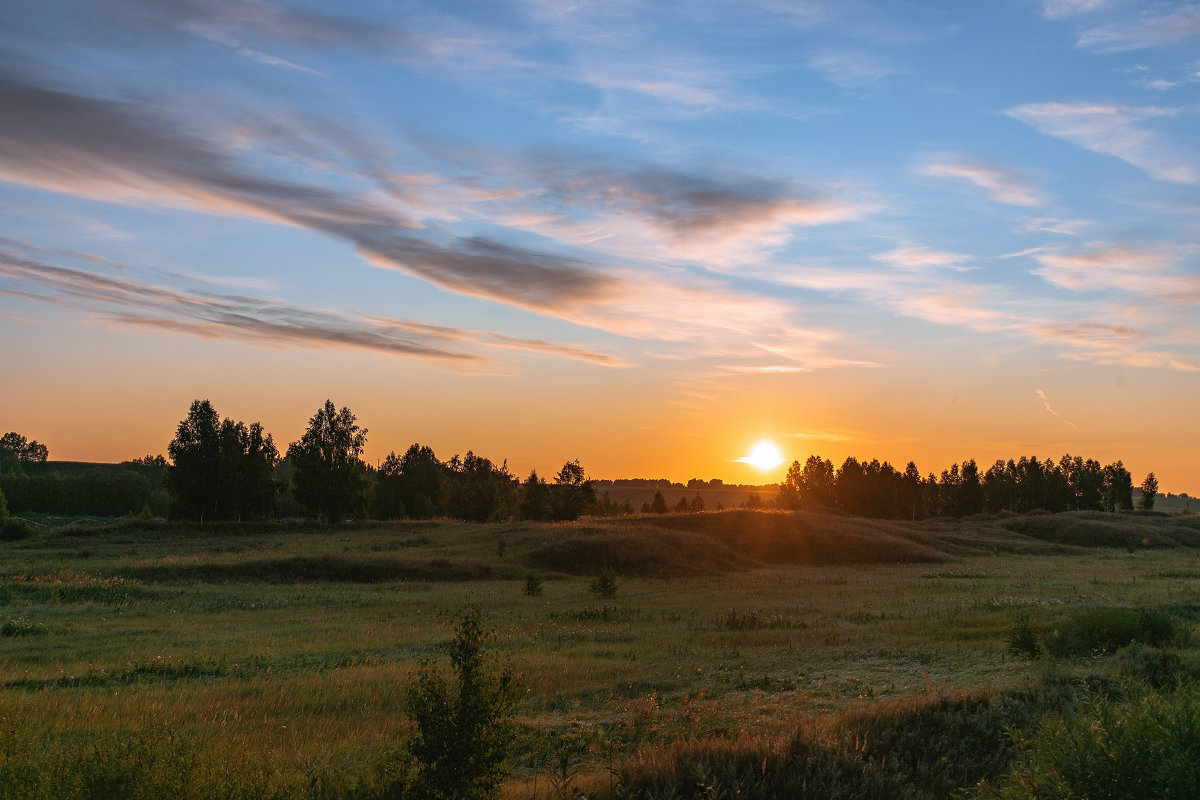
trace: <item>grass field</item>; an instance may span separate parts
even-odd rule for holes
[[[719,783],[800,752],[847,759],[880,759],[867,740],[909,735],[954,719],[984,720],[994,740],[1066,699],[1053,688],[1117,677],[1129,664],[1159,657],[1159,648],[1033,660],[1009,652],[1013,631],[1023,624],[1049,641],[1080,611],[1118,607],[1163,611],[1185,636],[1200,617],[1200,517],[1088,513],[903,523],[808,513],[725,512],[557,524],[398,523],[328,528],[309,524],[169,526],[150,523],[42,530],[31,539],[0,544],[0,721],[7,740],[0,762],[0,798],[54,796],[12,788],[50,763],[78,765],[80,758],[188,764],[191,796],[351,797],[403,762],[397,748],[409,731],[402,698],[417,668],[453,636],[452,619],[467,601],[480,605],[498,658],[518,673],[524,694],[508,797],[639,796],[722,796]],[[914,769],[915,796],[938,797],[999,773],[1006,757],[1002,748],[977,764],[957,757]],[[1171,643],[1172,670],[1194,672],[1200,659],[1181,635]],[[589,589],[603,570],[617,575],[617,594],[605,599]],[[541,595],[524,594],[529,575],[541,578]]]

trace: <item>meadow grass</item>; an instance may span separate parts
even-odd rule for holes
[[[800,787],[858,786],[856,796],[894,796],[895,786],[911,786],[914,797],[944,797],[957,788],[997,779],[1008,758],[1008,732],[1070,702],[1074,686],[1096,685],[1096,676],[1197,671],[1188,637],[1200,614],[1200,520],[1183,517],[1065,515],[904,523],[837,516],[732,511],[557,524],[420,522],[329,527],[318,524],[167,526],[144,523],[46,530],[0,546],[0,719],[10,737],[0,758],[0,797],[44,797],[4,787],[39,769],[84,775],[88,757],[109,765],[131,760],[153,773],[177,758],[194,770],[195,796],[220,796],[239,775],[246,797],[388,797],[407,768],[398,746],[411,731],[402,699],[422,663],[441,653],[464,602],[477,603],[494,635],[490,644],[524,687],[508,797],[602,796],[720,796],[721,785],[773,797]],[[1112,656],[1089,652],[1033,660],[1010,652],[1011,633],[1023,618],[1047,643],[1064,642],[1087,616],[1114,608],[1167,616],[1174,627],[1169,657],[1143,643]],[[600,576],[615,577],[615,594],[591,591]],[[57,796],[90,796],[77,786],[60,785]],[[876,783],[845,784],[854,774]],[[542,592],[524,591],[533,575]]]

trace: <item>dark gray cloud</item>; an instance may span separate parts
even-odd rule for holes
[[[10,76],[0,75],[0,179],[103,200],[147,202],[225,215],[256,216],[318,231],[350,242],[377,265],[395,267],[456,292],[483,297],[523,307],[559,312],[575,304],[614,295],[618,281],[587,264],[548,253],[511,247],[482,238],[460,238],[441,242],[406,232],[420,225],[388,204],[317,185],[277,179],[232,157],[219,145],[179,122],[139,103],[83,96],[66,90],[33,85]]]
[[[29,257],[0,243],[0,276],[9,286],[0,285],[0,291],[14,296],[69,306],[120,324],[147,327],[207,338],[231,339],[284,347],[342,347],[472,366],[486,366],[492,359],[469,351],[470,347],[489,346],[538,352],[611,366],[621,363],[611,356],[568,345],[509,337],[491,332],[466,330],[402,319],[373,317],[302,308],[246,296],[182,290],[47,263]]]
[[[645,168],[637,171],[589,170],[566,176],[566,180],[550,184],[563,199],[573,204],[592,204],[629,209],[657,220],[661,226],[683,234],[735,225],[750,217],[759,217],[782,205],[796,202],[786,186],[777,182],[745,177],[722,180],[710,177],[658,168]]]

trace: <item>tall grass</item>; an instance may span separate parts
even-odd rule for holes
[[[1121,798],[1128,800],[1183,800],[1200,796],[1200,688],[1190,681],[1167,693],[1136,684],[1126,685],[1118,696],[1090,693],[1070,715],[1046,716],[1020,744],[1023,752],[1014,761],[1012,769],[997,785],[983,786],[978,796],[995,800],[1047,800],[1063,798]]]

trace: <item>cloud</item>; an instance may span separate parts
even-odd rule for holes
[[[1043,14],[1050,19],[1060,19],[1092,13],[1102,10],[1112,4],[1112,0],[1043,0]]]
[[[1077,430],[1077,426],[1064,418],[1052,408],[1047,397],[1042,389],[1036,389],[1036,395],[1042,402],[1046,411],[1073,429]]]
[[[1132,326],[1090,322],[1063,323],[1050,322],[1030,326],[1030,333],[1045,342],[1070,347],[1060,356],[1075,361],[1108,364],[1119,364],[1148,368],[1163,367],[1180,371],[1200,371],[1192,356],[1155,346],[1149,334]]]
[[[831,52],[815,57],[809,65],[823,73],[829,81],[843,88],[856,88],[868,85],[898,73],[895,69],[882,63],[875,55],[859,52]]]
[[[1147,296],[1167,303],[1192,304],[1200,302],[1200,276],[1179,273],[1176,269],[1177,254],[1173,248],[1163,246],[1153,247],[1118,246],[1105,243],[1094,243],[1085,249],[1077,251],[1042,251],[1032,256],[1042,265],[1033,272],[1056,286],[1078,292],[1117,292],[1122,294]]]
[[[1022,230],[1026,232],[1046,232],[1079,238],[1088,230],[1094,227],[1095,223],[1089,220],[1071,219],[1064,219],[1048,217],[1026,219],[1022,225]]]
[[[540,232],[626,257],[655,260],[685,260],[717,267],[735,266],[748,261],[759,260],[788,242],[794,229],[834,224],[859,219],[875,209],[868,203],[846,199],[818,189],[744,175],[700,174],[650,166],[625,170],[600,168],[581,170],[552,165],[535,168],[540,182],[556,203],[557,214],[532,227]]]
[[[828,428],[788,433],[784,436],[805,440],[829,442],[839,444],[853,443],[861,445],[870,444],[878,445],[889,444],[900,444],[918,442],[920,438],[908,437],[901,437],[881,438],[876,434],[859,430],[835,428]]]
[[[1194,159],[1181,154],[1158,134],[1145,126],[1150,120],[1174,116],[1180,113],[1174,109],[1147,106],[1139,107],[1082,103],[1034,103],[1011,108],[1006,114],[1030,125],[1042,133],[1060,138],[1094,152],[1113,156],[1143,170],[1156,179],[1185,184],[1200,184],[1200,166]]]
[[[357,175],[337,172],[330,177],[330,185],[279,179],[226,153],[219,143],[139,104],[92,98],[0,76],[0,107],[23,108],[23,114],[0,116],[0,179],[48,190],[110,202],[182,208],[203,213],[243,217],[304,228],[350,242],[367,263],[409,274],[456,293],[498,302],[619,334],[708,347],[733,333],[752,343],[769,343],[806,333],[789,321],[793,311],[787,304],[736,291],[714,280],[693,280],[681,286],[651,268],[620,268],[476,236],[447,236],[418,230],[424,222],[396,198],[346,187]],[[689,233],[710,246],[723,238],[742,242],[765,225],[816,224],[856,212],[830,201],[789,196],[768,182],[727,184],[668,173],[634,173],[625,184],[602,189],[594,173],[571,188],[564,183],[550,189],[550,194],[593,213],[597,205],[617,215],[648,216],[659,235],[686,239]],[[461,193],[462,211],[494,195],[480,187],[476,197]],[[811,364],[838,360],[815,349],[805,355]]]
[[[1004,204],[1022,206],[1038,206],[1044,204],[1044,199],[1037,189],[1010,171],[968,160],[960,156],[948,156],[929,161],[919,169],[921,173],[932,176],[965,180],[985,190],[992,200]]]
[[[964,269],[960,266],[965,262],[970,261],[970,256],[958,253],[930,250],[922,247],[909,245],[897,248],[874,257],[877,261],[882,261],[900,269],[911,270],[923,270],[929,268],[946,267],[956,269]]]
[[[54,191],[108,201],[162,205],[213,214],[248,217],[311,229],[351,242],[370,262],[403,270],[454,291],[535,309],[558,307],[581,298],[593,299],[612,291],[614,282],[600,271],[578,261],[506,246],[476,236],[438,243],[400,232],[421,225],[412,215],[397,209],[395,204],[318,185],[275,179],[247,168],[180,124],[133,104],[89,98],[0,77],[0,108],[21,108],[23,113],[0,115],[0,179]]]
[[[1081,34],[1077,42],[1079,47],[1102,53],[1124,51],[1164,46],[1200,35],[1200,5],[1188,3],[1166,14],[1153,15],[1148,14],[1135,18],[1126,18],[1088,29]]]
[[[173,0],[167,3],[156,0],[108,0],[100,3],[83,5],[73,16],[84,21],[103,14],[103,28],[117,21],[125,28],[139,30],[149,35],[164,37],[172,35],[192,36],[218,44],[237,54],[266,65],[316,74],[314,70],[263,50],[248,43],[257,42],[311,51],[333,48],[386,52],[398,47],[411,46],[414,40],[407,32],[375,20],[362,20],[305,10],[297,7],[256,0]]]
[[[467,367],[487,366],[493,359],[470,351],[482,347],[524,350],[585,361],[606,366],[622,366],[623,362],[609,355],[569,345],[512,337],[492,332],[452,328],[403,319],[364,316],[352,313],[300,308],[275,301],[234,295],[184,290],[50,264],[28,258],[15,251],[0,249],[0,276],[26,289],[3,289],[6,293],[98,314],[101,319],[127,326],[149,327],[209,339],[228,339],[269,346],[346,348],[447,363]]]

